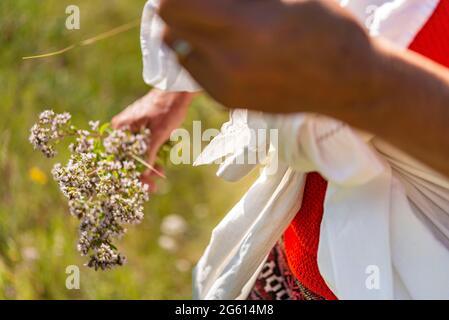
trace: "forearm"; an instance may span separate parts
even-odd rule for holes
[[[174,50],[177,38],[187,41],[192,49],[191,53],[179,60],[200,85],[215,99],[226,106],[233,107],[241,106],[265,112],[278,113],[310,112],[328,115],[375,134],[413,156],[449,176],[449,71],[412,53],[391,49],[370,37],[354,16],[338,5],[336,1],[321,0],[307,1],[286,0],[282,1],[198,0],[183,1],[162,0],[160,14],[167,24],[165,40]]]
[[[390,47],[381,42],[374,45],[376,49],[375,62],[376,69],[372,76],[375,89],[365,91],[368,93],[377,92],[377,96],[368,97],[372,101],[365,105],[355,106],[351,113],[344,109],[338,117],[353,125],[369,131],[375,134],[442,173],[449,176],[449,70],[429,60],[409,51],[401,51]]]

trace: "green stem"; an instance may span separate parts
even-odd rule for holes
[[[142,164],[150,170],[155,173],[160,177],[164,179],[166,179],[166,176],[144,160],[136,155],[132,154],[131,155],[134,159]]]

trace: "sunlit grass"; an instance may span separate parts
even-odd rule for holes
[[[91,45],[74,49],[61,55],[42,59],[23,61],[21,57],[60,49],[133,20],[140,16],[144,1],[118,0],[113,1],[35,0],[0,1],[0,238],[0,299],[45,299],[136,299],[191,298],[191,272],[179,270],[179,265],[194,265],[207,243],[212,228],[238,198],[248,183],[230,184],[220,181],[214,174],[214,168],[193,168],[189,166],[172,166],[167,169],[168,178],[160,188],[160,194],[153,196],[147,208],[144,223],[130,230],[121,243],[121,249],[127,255],[129,263],[124,267],[107,272],[96,272],[82,266],[85,261],[75,250],[77,221],[68,215],[66,205],[49,173],[52,163],[33,150],[27,140],[30,126],[43,109],[52,108],[56,111],[70,111],[76,123],[82,124],[91,119],[106,121],[149,89],[143,82],[138,28]],[[181,215],[187,220],[188,229],[177,252],[169,253],[159,247],[160,225],[162,218],[173,213]],[[195,101],[185,125],[189,130],[193,120],[202,119],[204,127],[218,128],[226,118],[226,112],[213,106],[209,100],[200,98]],[[81,30],[68,31],[65,27],[65,7],[70,4],[80,5],[81,13]],[[78,265],[81,269],[81,290],[67,290],[65,286],[67,265]],[[65,159],[63,152],[58,159]]]

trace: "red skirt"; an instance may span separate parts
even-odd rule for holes
[[[248,299],[273,299],[280,300],[284,299],[303,300],[333,300],[337,299],[322,278],[318,268],[317,257],[321,222],[323,214],[323,205],[328,183],[317,173],[309,173],[307,177],[304,189],[301,208],[284,234],[283,238],[272,251],[267,260]]]

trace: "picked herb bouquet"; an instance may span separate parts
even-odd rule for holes
[[[71,154],[67,164],[63,165],[59,163],[55,164],[52,171],[53,178],[59,184],[59,188],[67,199],[71,215],[75,216],[80,220],[79,231],[79,239],[77,247],[82,256],[89,256],[89,260],[86,265],[91,268],[105,270],[125,263],[126,259],[113,244],[114,239],[121,238],[126,231],[125,225],[137,224],[142,221],[144,214],[144,204],[149,198],[148,187],[139,180],[140,175],[147,167],[160,174],[140,157],[146,154],[150,133],[147,128],[138,133],[134,134],[127,130],[113,130],[108,123],[101,125],[97,122],[89,122],[90,130],[79,129],[71,124],[71,115],[67,113],[58,114],[50,110],[41,113],[38,122],[32,127],[29,139],[35,149],[40,150],[46,157],[51,158],[56,155],[55,147],[62,140],[68,138],[74,139],[69,147]]]

